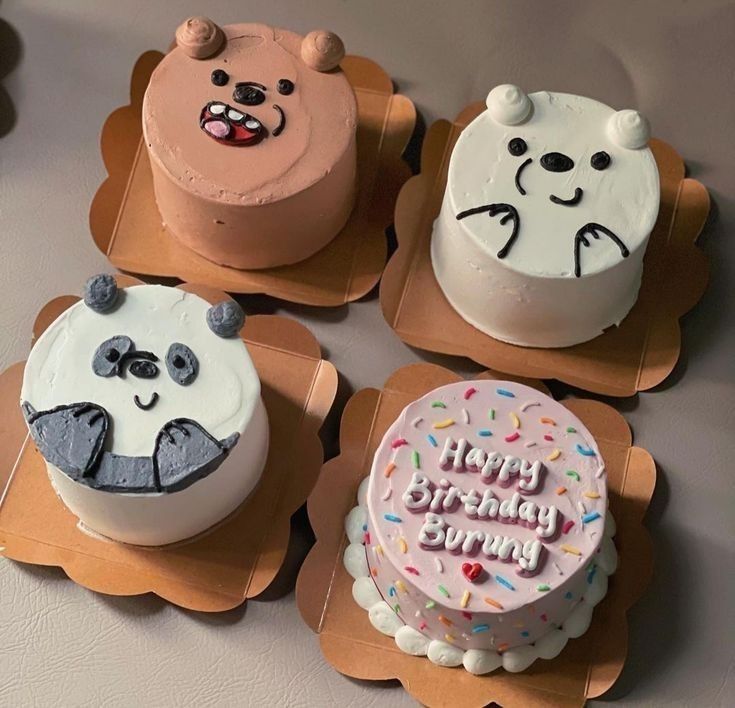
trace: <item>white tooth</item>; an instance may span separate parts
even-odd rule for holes
[[[249,129],[254,130],[259,128],[260,127],[260,123],[256,120],[248,120],[245,124],[245,126]]]
[[[209,109],[210,113],[217,115],[224,113],[226,107],[222,104],[212,104]]]
[[[229,109],[227,114],[230,119],[235,120],[239,120],[243,118],[243,114],[233,109]]]

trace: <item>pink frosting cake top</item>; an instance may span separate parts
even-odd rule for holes
[[[490,612],[496,608],[511,611],[534,601],[555,587],[560,576],[568,577],[587,565],[602,540],[607,506],[606,471],[596,443],[581,421],[562,405],[529,386],[510,382],[483,380],[446,385],[409,404],[387,432],[374,458],[368,493],[368,505],[374,544],[379,544],[391,563],[428,597],[448,608]]]
[[[238,24],[219,27],[204,18],[191,18],[196,30],[209,29],[212,46],[197,54],[180,30],[177,36],[178,45],[166,55],[152,74],[143,104],[143,129],[149,153],[173,180],[185,184],[190,191],[213,200],[239,205],[257,205],[284,199],[317,183],[335,167],[354,141],[357,113],[354,93],[343,71],[328,64],[327,70],[312,58],[307,50],[317,51],[309,42],[315,34],[318,41],[338,40],[328,33],[312,33],[305,38],[293,32],[260,24]],[[191,42],[202,39],[190,28]]]

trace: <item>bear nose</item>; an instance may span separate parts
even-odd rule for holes
[[[146,360],[136,360],[130,365],[129,372],[138,378],[146,378],[144,379],[154,378],[158,375],[159,369],[154,362]]]
[[[570,170],[574,167],[574,163],[570,157],[558,152],[551,152],[543,155],[540,160],[542,167],[548,171],[553,172],[565,172]]]

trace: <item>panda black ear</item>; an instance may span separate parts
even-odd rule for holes
[[[231,300],[226,300],[210,307],[206,314],[206,320],[209,327],[213,333],[220,337],[227,338],[237,336],[245,321],[245,314],[240,305]]]
[[[119,291],[115,278],[111,275],[107,274],[99,274],[91,278],[85,283],[83,295],[84,301],[87,307],[98,313],[106,313],[113,309],[118,299]]]

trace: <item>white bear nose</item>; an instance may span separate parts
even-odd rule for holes
[[[571,170],[574,166],[573,160],[564,154],[557,152],[551,152],[543,155],[540,160],[542,167],[548,171],[553,172],[565,172]]]

